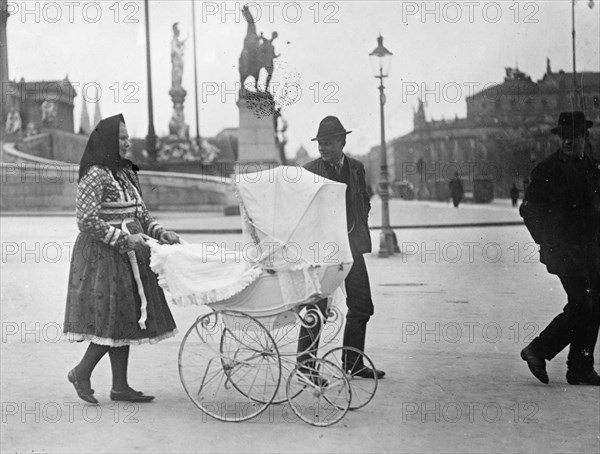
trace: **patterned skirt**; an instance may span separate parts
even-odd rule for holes
[[[118,347],[132,344],[153,343],[172,336],[178,331],[162,290],[158,285],[156,276],[149,267],[150,251],[135,251],[140,276],[147,305],[147,314],[144,328],[140,328],[141,309],[142,305],[132,267],[127,254],[122,254],[115,248],[93,238],[82,231],[78,236],[74,246],[70,269],[64,327],[64,331],[69,341],[90,341],[98,344]],[[137,222],[137,227],[141,232],[141,226]],[[130,228],[131,233],[137,233],[134,229]]]

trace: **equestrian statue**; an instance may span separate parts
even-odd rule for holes
[[[265,38],[261,32],[260,38],[256,31],[255,21],[247,5],[242,8],[242,13],[248,24],[247,31],[244,41],[244,47],[239,59],[240,82],[243,89],[244,83],[248,76],[254,77],[254,87],[256,92],[260,91],[258,87],[258,82],[261,68],[265,68],[267,75],[264,92],[268,92],[269,85],[272,77],[273,69],[273,59],[279,57],[274,50],[273,41],[278,36],[277,32],[273,32],[271,39]]]

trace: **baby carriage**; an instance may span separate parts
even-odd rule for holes
[[[370,359],[362,352],[351,347],[323,348],[334,343],[341,328],[343,318],[336,301],[343,298],[343,283],[353,263],[346,230],[345,185],[322,178],[299,167],[281,166],[276,168],[237,176],[236,191],[239,198],[242,218],[243,241],[232,251],[205,244],[165,245],[152,244],[152,265],[167,296],[175,304],[205,305],[211,311],[199,316],[184,336],[179,350],[179,373],[184,389],[194,404],[206,414],[223,421],[242,421],[257,417],[271,404],[282,404],[282,415],[287,420],[299,418],[313,425],[328,426],[341,420],[348,410],[361,408],[374,397],[378,380],[356,378],[346,370],[353,370],[346,362],[350,350],[357,362],[376,369]],[[308,349],[298,353],[298,336],[302,327],[319,331]],[[314,303],[328,297],[328,309],[323,313]],[[319,338],[321,357],[314,353]]]

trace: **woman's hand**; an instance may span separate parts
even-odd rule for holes
[[[163,232],[160,236],[160,240],[162,243],[171,244],[177,244],[181,242],[179,237],[175,232],[167,230]]]
[[[139,250],[148,249],[149,247],[142,235],[143,234],[129,234],[127,241],[127,245],[130,250],[134,250],[138,249]]]

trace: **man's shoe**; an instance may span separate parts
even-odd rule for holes
[[[98,400],[93,396],[94,391],[91,387],[90,380],[82,380],[78,379],[76,373],[75,369],[70,370],[67,376],[69,382],[73,384],[78,396],[83,400],[91,404],[99,404]]]
[[[534,376],[544,384],[548,384],[549,380],[546,369],[545,359],[538,356],[533,352],[531,347],[529,345],[522,350],[520,355],[523,360],[527,362],[529,369]]]
[[[122,401],[140,403],[144,403],[152,401],[156,397],[142,394],[141,393],[130,388],[123,391],[118,391],[111,389],[110,395],[110,399],[114,401]]]
[[[354,371],[351,370],[347,371],[353,377],[357,377],[369,379],[374,379],[375,377],[378,379],[382,379],[386,374],[384,371],[371,368],[364,366]]]
[[[575,385],[583,385],[600,386],[600,376],[593,370],[587,373],[578,375],[573,372],[568,371],[566,376],[568,384]]]

